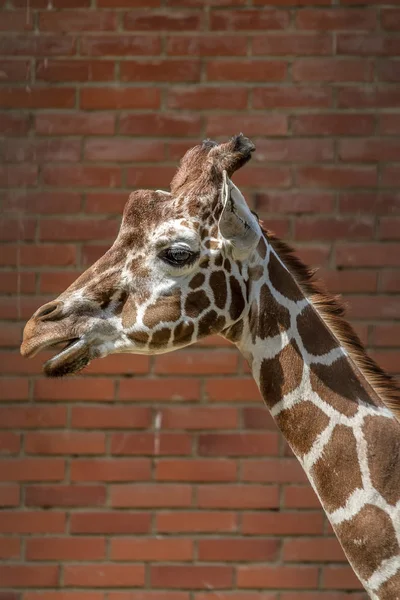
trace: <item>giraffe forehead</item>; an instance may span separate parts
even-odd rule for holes
[[[151,241],[170,243],[174,241],[180,242],[185,242],[192,246],[198,246],[200,238],[198,231],[200,226],[198,222],[189,221],[183,218],[178,219],[174,219],[164,222],[154,229],[150,236]]]

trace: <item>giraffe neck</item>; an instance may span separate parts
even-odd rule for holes
[[[249,363],[262,395],[283,434],[303,467],[355,572],[372,598],[383,600],[400,599],[400,424],[383,402],[319,314],[316,307],[309,301],[266,239],[261,239],[257,256],[249,271],[249,310],[242,322],[232,329],[240,330],[237,345]]]

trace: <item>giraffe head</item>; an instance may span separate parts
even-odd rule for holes
[[[120,231],[113,246],[54,301],[40,307],[26,324],[21,351],[24,356],[30,357],[43,349],[61,345],[61,351],[44,364],[45,373],[51,377],[77,372],[95,358],[124,352],[149,354],[167,352],[192,343],[210,334],[229,330],[241,318],[246,306],[246,284],[243,275],[244,266],[259,241],[261,230],[238,188],[230,181],[230,176],[250,158],[255,146],[240,134],[224,144],[206,141],[186,153],[171,184],[171,192],[140,190],[132,193],[125,207]]]

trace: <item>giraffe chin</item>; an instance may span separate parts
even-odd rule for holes
[[[91,357],[90,348],[86,340],[78,339],[79,340],[74,340],[63,350],[44,363],[43,369],[46,376],[51,377],[61,377],[67,375],[75,374],[89,364]]]

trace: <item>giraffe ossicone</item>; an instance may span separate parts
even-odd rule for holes
[[[153,354],[173,351],[216,332],[235,343],[248,361],[263,398],[306,473],[356,574],[369,594],[374,600],[400,600],[400,393],[388,377],[368,357],[349,325],[343,319],[339,305],[312,282],[312,275],[292,254],[285,244],[263,229],[230,177],[249,160],[255,146],[241,134],[222,145],[208,140],[186,152],[171,185],[171,192],[140,190],[132,193],[126,205],[118,237],[110,250],[54,301],[39,308],[26,325],[21,351],[26,357],[57,344],[63,344],[61,351],[45,363],[44,370],[51,377],[77,372],[94,359],[121,352]]]

